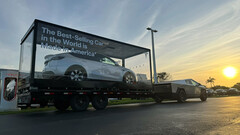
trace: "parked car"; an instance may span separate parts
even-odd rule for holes
[[[227,91],[227,95],[239,95],[239,90],[235,88],[231,88]]]
[[[49,55],[45,56],[45,66],[43,70],[43,76],[44,78],[64,76],[71,80],[76,81],[82,81],[88,79],[106,80],[117,81],[122,81],[126,83],[133,84],[136,80],[135,73],[129,69],[126,68],[119,65],[119,64],[109,57],[100,54],[96,54],[93,58],[93,56],[88,56],[75,53],[60,53],[62,54]]]
[[[209,97],[212,96],[213,96],[217,93],[212,89],[207,89],[206,91]]]
[[[178,80],[162,82],[158,83],[155,87],[154,92],[157,96],[159,93],[159,96],[155,98],[154,98],[156,102],[160,102],[164,99],[175,99],[179,101],[177,102],[185,102],[186,99],[191,98],[200,98],[202,102],[203,101],[206,101],[207,99],[206,87],[197,82],[192,79],[186,79],[182,80]]]
[[[215,90],[218,96],[219,95],[226,95],[227,94],[226,90],[222,89],[217,89]]]

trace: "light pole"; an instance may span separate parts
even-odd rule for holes
[[[156,66],[155,55],[154,42],[154,37],[153,33],[158,31],[156,30],[154,30],[149,27],[146,29],[151,31],[152,43],[152,48],[153,62],[154,76],[154,83],[155,85],[158,81],[157,79]]]

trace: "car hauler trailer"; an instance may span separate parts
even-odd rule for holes
[[[18,105],[45,104],[51,99],[54,103],[56,108],[60,110],[64,110],[71,106],[73,110],[78,111],[86,110],[90,101],[95,109],[104,109],[108,103],[108,98],[123,98],[127,97],[132,98],[149,97],[153,97],[152,88],[151,55],[149,49],[136,46],[102,37],[79,31],[39,20],[35,20],[21,41],[21,47],[19,71],[18,94]]]
[[[156,102],[161,102],[165,95],[180,95],[177,93],[173,94],[156,84],[152,84],[152,73],[150,49],[145,48],[113,40],[76,30],[39,20],[35,20],[21,41],[21,46],[18,82],[18,106],[34,104],[46,105],[50,100],[54,102],[55,107],[59,110],[65,110],[70,106],[75,111],[82,111],[86,110],[90,102],[95,109],[104,109],[108,103],[108,98],[154,98]],[[165,98],[172,98],[171,96]]]

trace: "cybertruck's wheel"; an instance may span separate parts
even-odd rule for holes
[[[54,102],[54,105],[56,109],[60,111],[63,111],[67,110],[68,106],[69,108],[69,101],[67,100],[56,99]]]
[[[79,66],[72,66],[69,68],[68,69],[65,74],[69,77],[70,80],[75,81],[82,81],[86,79],[87,77],[87,73],[85,69],[83,67]]]
[[[75,111],[83,111],[87,110],[87,109],[89,105],[89,97],[85,95],[80,95],[82,96],[78,95],[76,95],[72,97],[70,101],[71,108]]]
[[[123,82],[124,82],[128,84],[134,84],[136,82],[136,78],[135,77],[132,73],[128,72],[124,74],[126,75],[123,76]]]
[[[201,93],[200,98],[202,102],[203,100],[203,102],[207,100],[207,94],[205,90],[204,89]]]
[[[163,99],[157,96],[156,96],[152,98],[156,101],[155,102],[160,104],[163,100]]]
[[[101,110],[105,109],[108,104],[108,97],[104,95],[96,95],[92,97],[92,103],[93,107],[97,110]]]
[[[186,98],[186,94],[184,90],[181,90],[178,92],[177,99],[179,103],[184,103],[185,102],[187,97]]]

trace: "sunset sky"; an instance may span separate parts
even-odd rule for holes
[[[38,1],[24,0],[1,0],[0,3],[0,68],[7,68],[18,69],[20,48],[20,41],[23,36],[35,19],[39,19],[94,34],[147,48],[151,48],[151,35],[146,29],[147,26],[159,31],[155,35],[155,44],[157,63],[157,72],[167,72],[171,74],[173,79],[179,79],[192,78],[206,86],[206,81],[210,76],[216,79],[215,85],[233,86],[235,83],[240,82],[240,75],[238,74],[233,78],[228,78],[224,76],[223,69],[229,66],[235,67],[240,73],[240,0],[143,0],[77,0],[73,1],[59,0]]]

